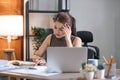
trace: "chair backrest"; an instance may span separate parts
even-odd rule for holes
[[[92,45],[88,45],[88,43],[93,42],[93,36],[92,32],[88,31],[77,31],[77,36],[81,38],[81,39],[84,44],[83,43],[83,47],[88,47],[88,59],[99,59],[100,58],[99,49],[97,46]]]
[[[85,44],[82,46],[87,46],[88,41],[89,42],[93,42],[93,36],[92,32],[88,31],[78,31],[77,33],[78,37],[79,37],[83,40],[81,41]]]

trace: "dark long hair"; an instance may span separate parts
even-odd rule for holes
[[[62,12],[58,13],[53,19],[55,23],[57,21],[63,24],[68,23],[66,24],[70,25],[72,32],[71,34],[76,36],[76,21],[74,17],[72,16],[67,12]]]

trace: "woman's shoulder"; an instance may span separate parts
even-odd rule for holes
[[[54,34],[50,34],[45,38],[50,41],[52,41],[50,40],[56,36]]]
[[[46,43],[49,45],[50,45],[52,34],[50,34],[46,37],[45,42]]]
[[[80,37],[76,36],[71,36],[74,37],[74,41],[80,41],[81,42],[82,41]]]
[[[81,38],[77,36],[72,35],[71,38],[76,39],[80,39],[81,41]]]
[[[79,36],[74,36],[74,38],[73,45],[79,47],[83,46],[82,45],[82,41],[81,38],[77,37]]]
[[[75,39],[78,40],[82,41],[80,37],[76,36],[75,35]]]
[[[49,34],[46,38],[50,38],[49,39],[51,38],[53,34]]]

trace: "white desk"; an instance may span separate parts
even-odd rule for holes
[[[52,80],[65,79],[63,80],[70,79],[75,79],[76,77],[76,79],[80,77],[81,75],[77,73],[69,73],[59,74],[52,76],[41,76],[28,74],[21,74],[17,73],[5,72],[0,72],[0,75],[9,76],[10,77],[23,78],[30,79],[39,80],[43,79],[41,80]]]
[[[25,74],[16,72],[2,71],[4,72],[0,72],[1,77],[2,75],[5,76],[14,77],[18,79],[19,80],[21,78],[31,79],[38,80],[59,80],[57,79],[62,80],[71,79],[69,80],[75,79],[79,80],[83,80],[85,79],[80,79],[82,75],[79,73],[65,73],[57,74],[49,76],[44,76],[40,75],[42,76],[38,75],[31,74],[27,74],[23,73]],[[120,80],[120,70],[117,70],[117,79],[114,80]],[[113,80],[111,79],[102,79],[105,80]],[[96,80],[102,80],[100,79],[93,79]]]
[[[37,66],[37,69],[32,69],[34,70],[25,68],[19,69],[10,70],[6,71],[2,71],[0,72],[0,76],[5,76],[14,77],[18,79],[23,78],[37,80],[66,80],[70,79],[70,80],[74,79],[81,80],[85,80],[80,78],[84,76],[80,73],[66,73],[52,74],[52,76],[50,72],[50,76],[48,72],[48,74],[44,72],[45,67],[43,66]],[[114,80],[120,80],[120,69],[117,69],[117,79]],[[102,80],[100,79],[93,79],[96,80]],[[106,80],[112,80],[110,79],[103,79]],[[46,74],[43,74],[44,73]]]

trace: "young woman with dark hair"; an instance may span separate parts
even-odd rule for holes
[[[43,65],[47,64],[46,63],[45,60],[44,60],[41,58],[44,54],[45,50],[46,52],[47,47],[53,46],[56,47],[81,47],[82,43],[80,38],[76,36],[76,23],[75,18],[70,15],[69,13],[65,12],[61,12],[59,13],[53,18],[54,24],[54,29],[53,27],[54,33],[49,35],[48,35],[42,44],[39,48],[39,49],[35,54],[32,59],[38,64],[39,63]]]

